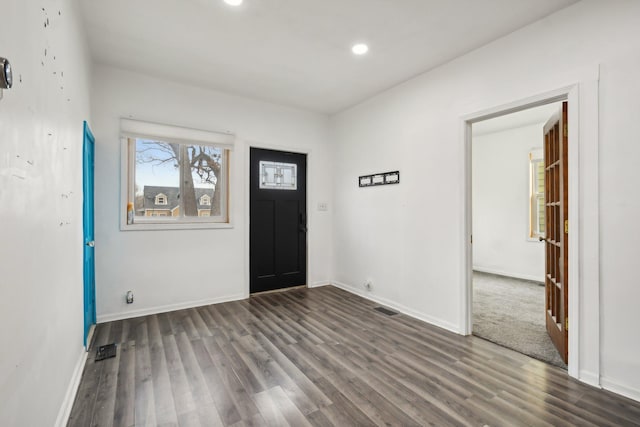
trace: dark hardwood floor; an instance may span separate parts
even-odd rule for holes
[[[235,426],[268,425],[276,426],[435,425],[515,426],[520,425],[549,426],[589,425],[608,426],[640,425],[640,403],[584,385],[570,378],[565,371],[478,338],[460,336],[402,315],[388,316],[373,310],[375,304],[332,286],[261,295],[245,300],[102,324],[98,326],[71,416],[69,426]],[[117,357],[94,363],[95,347],[112,342],[118,343]]]

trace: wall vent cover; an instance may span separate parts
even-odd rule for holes
[[[374,307],[374,311],[375,310],[389,316],[397,315],[399,313],[392,310],[388,309],[384,307]]]
[[[100,361],[106,359],[111,358],[116,356],[116,345],[117,344],[113,343],[111,344],[105,345],[98,347],[96,354],[95,361]]]

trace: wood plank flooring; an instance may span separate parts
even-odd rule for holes
[[[313,289],[300,289],[256,296],[247,300],[195,308],[98,325],[68,426],[327,426],[384,425],[419,426],[522,426],[611,426],[640,425],[640,403],[576,382],[563,370],[474,337],[462,337],[403,315],[388,316],[373,310],[374,303],[330,286]],[[94,363],[95,347],[112,342],[118,343],[117,357]]]

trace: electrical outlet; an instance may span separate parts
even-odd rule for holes
[[[328,203],[326,202],[319,202],[317,206],[318,211],[328,211]]]
[[[128,304],[132,304],[134,301],[134,296],[132,291],[128,291],[126,295],[126,303]]]

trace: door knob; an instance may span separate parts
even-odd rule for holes
[[[93,241],[89,241],[85,244],[89,247],[93,247],[91,248],[95,247],[95,241],[91,240]]]

